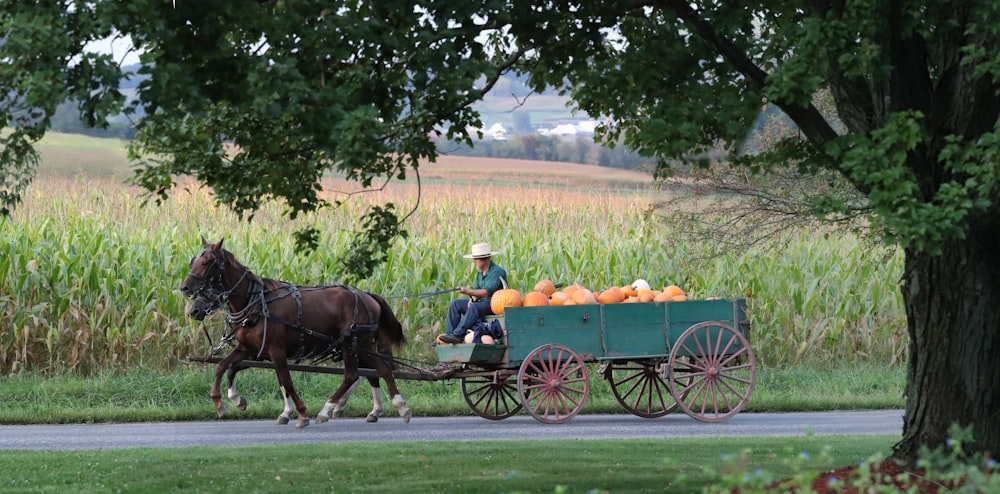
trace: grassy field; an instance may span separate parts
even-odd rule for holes
[[[404,492],[409,493],[606,493],[645,492],[691,494],[715,485],[722,487],[742,486],[743,492],[758,492],[762,486],[800,471],[823,471],[835,466],[872,460],[872,451],[881,451],[884,457],[895,438],[886,436],[862,436],[858,437],[739,438],[652,440],[453,442],[391,443],[338,443],[291,446],[259,446],[250,451],[239,448],[194,448],[56,452],[50,451],[22,451],[0,452],[0,468],[5,472],[0,491],[21,493],[74,492],[123,492],[276,493],[299,492],[362,493]]]

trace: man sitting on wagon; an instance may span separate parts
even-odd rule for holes
[[[459,293],[471,297],[453,300],[449,306],[446,324],[446,332],[438,337],[436,343],[441,344],[465,343],[466,334],[473,330],[474,325],[484,320],[484,316],[493,315],[490,304],[490,299],[495,292],[503,288],[507,277],[506,271],[500,266],[492,262],[492,256],[499,253],[491,250],[489,243],[478,243],[473,245],[470,253],[463,256],[468,259],[472,259],[477,270],[472,288],[460,286],[456,288]]]

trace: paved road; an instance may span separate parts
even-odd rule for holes
[[[269,420],[110,424],[0,426],[0,450],[28,449],[63,450],[157,447],[236,446],[321,442],[388,441],[563,439],[649,438],[755,436],[847,435],[860,434],[901,434],[903,410],[846,412],[739,414],[725,422],[713,424],[699,422],[683,414],[675,414],[657,419],[645,419],[630,415],[580,415],[565,424],[543,424],[524,414],[499,421],[491,421],[476,417],[415,417],[408,425],[397,417],[387,417],[374,424],[367,423],[361,418],[340,419],[299,429],[292,424],[280,426]]]

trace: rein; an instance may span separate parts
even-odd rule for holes
[[[385,296],[384,298],[388,299],[407,298],[426,298],[443,294],[457,291],[459,288],[450,288],[452,289],[440,290],[436,291],[402,295],[392,296]]]

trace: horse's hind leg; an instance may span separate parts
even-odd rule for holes
[[[273,363],[285,404],[285,408],[278,418],[276,423],[283,425],[289,422],[292,409],[296,411],[298,419],[295,427],[300,428],[308,426],[310,421],[305,405],[298,396],[295,390],[288,367],[286,357],[282,348],[271,345],[269,354]]]
[[[343,417],[344,413],[344,409],[349,398],[360,384],[360,380],[356,380],[340,398],[335,401],[333,394],[315,418],[317,423],[323,423],[329,420]]]
[[[403,418],[404,422],[408,423],[412,416],[412,412],[410,408],[406,406],[406,402],[399,392],[393,374],[392,370],[388,364],[382,359],[374,359],[375,367],[378,373],[387,385],[389,393],[392,397],[392,403],[401,417]]]
[[[372,423],[377,422],[382,412],[384,411],[383,398],[378,378],[372,377],[368,377],[372,392],[373,398],[373,408],[366,418],[367,422]]]

